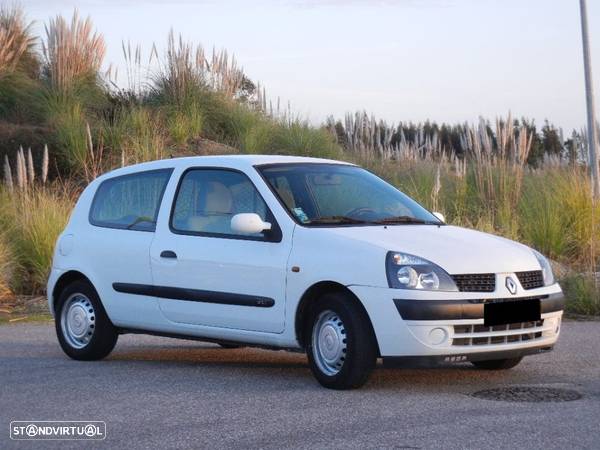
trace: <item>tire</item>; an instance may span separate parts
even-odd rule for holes
[[[58,340],[63,351],[71,358],[77,360],[98,360],[104,358],[113,350],[118,338],[118,332],[108,317],[96,291],[90,283],[82,280],[76,280],[69,285],[59,294],[55,317],[55,327]]]
[[[341,293],[330,293],[322,296],[308,314],[305,330],[305,344],[311,371],[321,385],[327,388],[341,390],[358,388],[365,384],[375,366],[378,355],[378,348],[369,318],[364,310],[348,295]]]
[[[520,363],[523,358],[521,356],[516,358],[504,359],[481,361],[474,361],[470,362],[478,369],[487,370],[507,370],[512,368],[516,366]]]

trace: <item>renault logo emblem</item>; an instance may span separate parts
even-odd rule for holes
[[[506,287],[511,294],[514,295],[517,293],[517,285],[511,276],[507,276],[505,282]]]

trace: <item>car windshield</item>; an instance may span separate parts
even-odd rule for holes
[[[277,164],[262,166],[257,168],[293,217],[300,223],[307,226],[316,226],[380,224],[386,225],[419,224],[443,224],[434,215],[394,187],[365,169],[354,166],[339,164],[303,163],[297,164]]]

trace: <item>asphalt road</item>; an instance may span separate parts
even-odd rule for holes
[[[146,336],[122,336],[113,354],[102,362],[78,362],[67,359],[57,344],[52,326],[45,324],[0,325],[0,448],[351,448],[600,448],[600,322],[565,322],[558,346],[554,352],[530,357],[512,371],[495,373],[476,371],[467,364],[437,369],[377,369],[369,383],[362,390],[341,392],[322,389],[311,376],[304,355],[253,349],[226,350],[210,344]],[[13,441],[9,440],[9,423],[13,420],[101,420],[107,422],[107,437],[105,441],[53,442]],[[573,389],[583,394],[580,400],[558,403],[520,403],[483,400],[470,395],[477,390],[504,386],[546,386]]]

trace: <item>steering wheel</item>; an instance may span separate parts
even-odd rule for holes
[[[359,207],[351,210],[345,213],[345,216],[353,218],[359,218],[364,215],[369,214],[377,214],[377,213],[374,209],[367,207]]]

